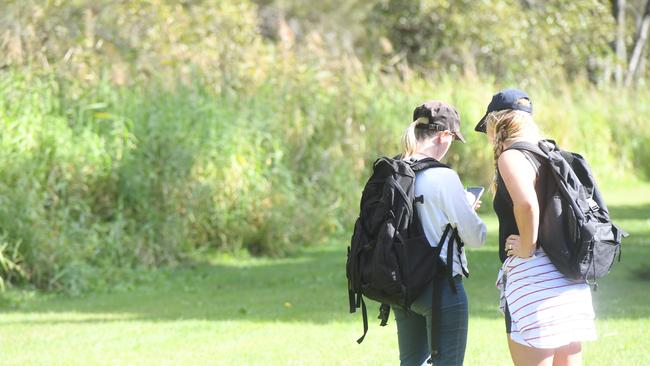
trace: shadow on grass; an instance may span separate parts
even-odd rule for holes
[[[153,280],[127,292],[89,295],[74,298],[58,296],[41,301],[27,302],[17,309],[3,310],[8,316],[0,316],[0,323],[43,324],[189,320],[273,322],[304,322],[318,324],[337,322],[358,322],[361,329],[361,313],[349,314],[345,274],[345,248],[341,245],[309,249],[298,257],[243,266],[201,264],[192,267],[163,271]],[[644,264],[650,253],[650,247],[637,245],[626,249],[628,259],[615,266],[612,274],[600,281],[600,289],[594,293],[594,302],[599,318],[650,318],[650,306],[645,302],[650,289],[650,283],[631,276],[633,270]],[[470,301],[470,316],[491,319],[501,318],[497,305],[497,293],[494,282],[499,265],[495,247],[469,251],[471,274],[465,285]],[[376,314],[376,306],[370,301],[369,316],[372,322]]]

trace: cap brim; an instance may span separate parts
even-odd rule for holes
[[[479,132],[486,133],[486,120],[488,113],[487,111],[485,114],[478,123],[475,127],[474,131]]]
[[[460,131],[456,131],[458,132],[454,132],[455,139],[461,141],[463,143],[465,143],[466,142],[464,137]]]

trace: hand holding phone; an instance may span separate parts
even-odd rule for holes
[[[470,194],[471,194],[472,199],[470,203],[473,208],[476,208],[477,204],[480,202],[480,199],[484,191],[484,188],[479,186],[475,186],[473,187],[469,187],[465,190]],[[468,198],[470,197],[468,194]]]

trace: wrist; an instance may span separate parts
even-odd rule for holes
[[[527,254],[526,258],[529,258],[533,256],[536,250],[536,244],[534,243],[531,245],[527,246],[528,250],[527,249],[528,256]]]

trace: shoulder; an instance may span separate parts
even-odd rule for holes
[[[431,168],[418,172],[416,176],[416,189],[423,193],[426,193],[434,195],[441,195],[445,196],[452,192],[464,189],[463,188],[462,183],[457,173],[452,169],[444,167],[440,167],[436,168]]]
[[[511,149],[503,152],[499,157],[497,162],[499,170],[504,170],[519,169],[525,166],[530,167],[528,160],[522,151],[515,149]]]
[[[508,185],[518,182],[522,182],[534,181],[536,176],[536,172],[534,167],[522,151],[513,149],[505,151],[499,156],[497,164],[498,168],[498,173],[506,183]]]
[[[446,167],[438,167],[434,168],[430,168],[418,172],[416,176],[418,180],[459,180],[459,176],[453,169]]]

